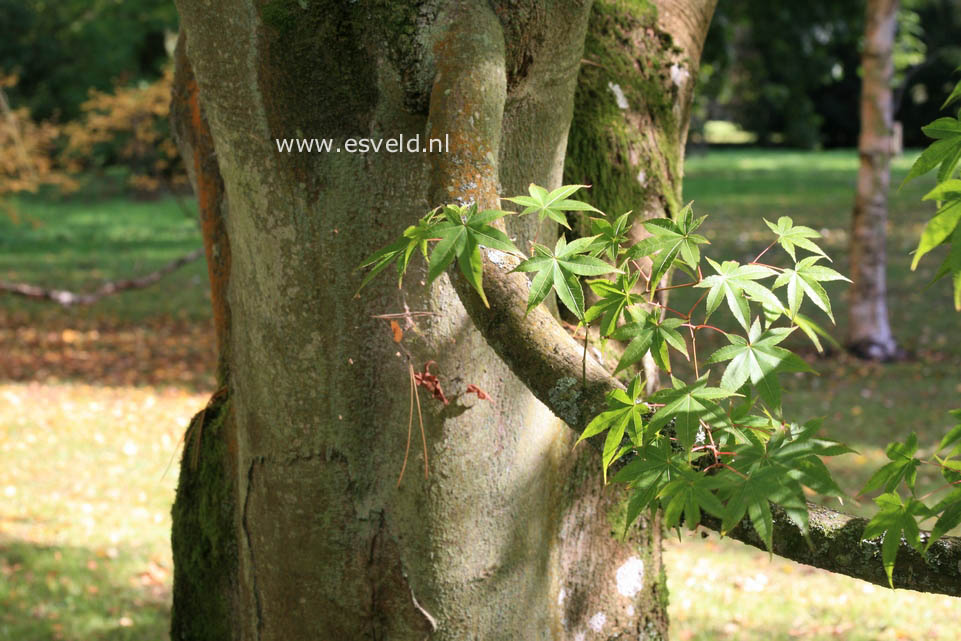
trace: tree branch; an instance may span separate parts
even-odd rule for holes
[[[851,516],[808,502],[810,518],[809,545],[798,526],[777,506],[771,506],[774,519],[773,553],[801,563],[887,587],[888,582],[881,559],[881,540],[862,540],[861,535],[868,520]],[[902,538],[892,579],[896,588],[961,597],[961,538],[945,537],[934,543],[925,558],[920,555]],[[744,518],[727,536],[763,550],[765,545],[748,520]],[[701,525],[720,532],[720,519],[705,514]],[[921,539],[924,543],[929,536],[923,532]]]
[[[92,304],[105,297],[126,291],[145,288],[157,282],[170,273],[202,257],[204,253],[203,249],[199,248],[166,264],[157,270],[135,278],[105,282],[93,292],[81,293],[60,289],[49,289],[22,283],[11,283],[0,281],[0,291],[35,300],[48,300],[66,307],[74,305],[87,305]]]

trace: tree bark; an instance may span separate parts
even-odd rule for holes
[[[887,197],[890,181],[890,160],[893,142],[893,109],[891,85],[893,70],[892,54],[896,23],[898,0],[867,0],[865,40],[862,56],[861,126],[859,141],[860,162],[850,244],[851,276],[848,348],[856,354],[871,360],[890,360],[897,355],[897,346],[890,327],[886,299],[886,251]]]
[[[515,335],[500,345],[492,334],[513,326],[514,307],[469,315],[478,302],[456,279],[440,278],[427,292],[417,285],[424,270],[407,275],[412,287],[401,292],[385,277],[355,296],[360,277],[352,268],[436,204],[461,201],[497,207],[499,193],[522,193],[528,183],[560,184],[590,2],[309,2],[278,0],[254,4],[237,1],[209,10],[199,3],[180,2],[182,28],[173,118],[200,202],[221,357],[221,389],[189,428],[174,514],[175,597],[172,630],[174,639],[555,639],[666,638],[666,614],[659,527],[646,522],[622,539],[623,515],[618,493],[602,488],[597,453],[583,447],[571,454],[575,433],[563,425],[497,354],[506,349],[535,358],[554,349],[542,340],[529,345]],[[422,397],[430,468],[427,480],[409,469],[398,486],[409,417],[409,367],[419,370],[432,359],[451,405]],[[450,136],[449,153],[278,153],[274,138],[329,138],[342,147],[347,139],[399,136]],[[556,414],[576,427],[586,421],[578,380],[553,380],[549,397]],[[377,314],[407,310],[433,312],[406,328],[401,347]],[[560,328],[555,319],[539,312],[528,319],[534,328]],[[491,394],[493,403],[465,393],[470,383]],[[536,232],[528,225],[509,229],[522,242]],[[592,375],[605,385],[607,376],[592,363]],[[558,346],[571,339],[560,329]]]

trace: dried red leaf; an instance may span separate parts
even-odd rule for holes
[[[449,401],[444,394],[439,380],[437,376],[429,372],[430,365],[436,365],[435,361],[431,360],[424,364],[424,372],[414,372],[414,379],[416,384],[423,387],[429,391],[434,399],[440,400],[444,405],[448,405]]]
[[[475,393],[480,400],[487,400],[493,402],[492,397],[480,388],[473,384],[468,384],[466,391],[468,393]]]

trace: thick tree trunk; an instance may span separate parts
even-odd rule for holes
[[[614,217],[633,210],[633,221],[674,216],[682,207],[683,161],[693,94],[702,48],[717,0],[674,1],[670,0],[627,1],[623,0],[595,0],[577,89],[565,168],[565,183],[593,185],[585,199]],[[649,392],[659,387],[659,371],[649,354],[643,362]],[[631,230],[631,240],[637,242],[649,234],[638,223]],[[659,298],[666,305],[669,292],[663,290]],[[650,258],[641,262],[649,267]]]
[[[860,163],[850,245],[851,267],[849,349],[861,357],[876,360],[889,360],[897,354],[896,343],[890,328],[886,300],[885,250],[887,213],[887,197],[890,180],[890,160],[893,142],[893,123],[891,81],[893,70],[892,56],[898,0],[867,0],[865,41],[862,56],[861,128],[859,142]]]
[[[530,394],[477,331],[446,276],[424,292],[422,271],[409,275],[406,295],[384,277],[356,298],[358,262],[436,204],[460,200],[496,207],[499,192],[521,193],[529,182],[559,185],[590,3],[301,2],[274,0],[256,5],[226,1],[214,12],[195,2],[179,3],[185,46],[180,47],[174,117],[201,204],[221,355],[221,389],[189,430],[174,515],[175,597],[172,633],[174,639],[512,639],[653,639],[666,637],[665,596],[658,527],[646,524],[623,540],[611,535],[623,527],[618,496],[601,485],[597,457],[587,448],[570,453],[575,435]],[[444,405],[423,395],[430,478],[415,473],[416,456],[399,487],[409,413],[408,363],[401,348],[412,355],[415,370],[432,359],[451,404]],[[449,153],[279,153],[274,138],[328,138],[341,148],[348,138],[400,136],[450,136]],[[406,309],[435,314],[416,318],[399,347],[378,314]],[[576,401],[581,392],[557,382],[551,402]],[[464,393],[474,383],[494,397],[492,403]],[[528,238],[534,230],[515,228],[511,233]]]

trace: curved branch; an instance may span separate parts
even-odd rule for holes
[[[199,248],[166,264],[157,270],[135,278],[111,281],[106,281],[94,291],[86,293],[81,293],[58,289],[49,289],[22,283],[10,283],[0,281],[0,292],[4,292],[35,300],[46,300],[54,302],[66,307],[74,305],[90,305],[105,297],[126,291],[145,288],[157,282],[170,273],[200,258],[205,254],[203,248]]]

